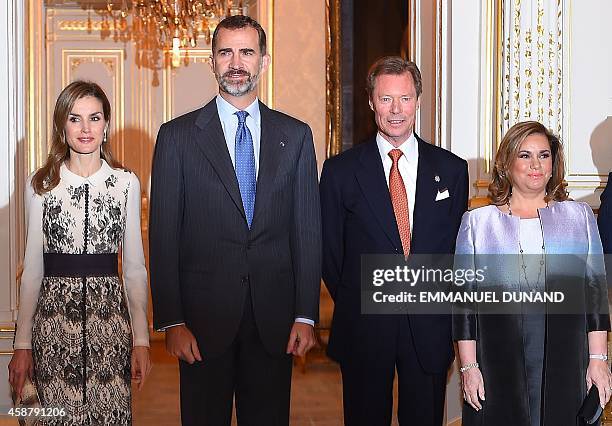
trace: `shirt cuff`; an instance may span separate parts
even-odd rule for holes
[[[170,328],[175,327],[181,325],[185,325],[185,323],[183,322],[175,324],[174,324],[163,327],[157,330],[159,332],[163,332]]]
[[[295,320],[295,322],[307,324],[313,327],[315,326],[315,322],[312,320],[307,318],[301,317],[297,317]]]

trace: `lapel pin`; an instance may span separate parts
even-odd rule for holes
[[[434,178],[435,182],[440,182],[440,177],[437,175],[436,174]]]
[[[285,144],[287,144],[283,141],[281,141],[280,144],[281,147],[285,147]]]

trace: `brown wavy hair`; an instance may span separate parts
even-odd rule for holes
[[[32,179],[32,185],[34,192],[40,195],[52,190],[60,183],[60,166],[70,157],[70,150],[65,137],[65,127],[70,113],[75,103],[79,99],[89,96],[97,98],[102,103],[104,119],[109,126],[111,115],[111,107],[107,97],[99,85],[93,82],[77,80],[68,85],[59,95],[55,105],[53,117],[53,126],[48,157],[44,165],[36,171]],[[124,168],[121,164],[113,157],[108,140],[101,145],[101,157],[113,168]]]
[[[488,188],[490,201],[496,205],[505,205],[512,194],[512,177],[510,172],[512,165],[516,159],[522,143],[526,138],[534,134],[540,134],[546,137],[549,142],[553,161],[551,177],[547,183],[545,201],[563,201],[569,198],[563,182],[565,172],[563,147],[558,137],[543,125],[535,121],[524,121],[516,124],[510,128],[503,138],[498,149],[492,174],[492,181]]]

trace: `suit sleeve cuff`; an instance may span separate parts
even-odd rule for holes
[[[315,322],[312,320],[307,318],[301,317],[297,317],[294,322],[307,324],[313,327],[315,326]]]
[[[163,332],[170,328],[175,327],[181,325],[185,325],[185,323],[183,322],[180,323],[168,325],[157,330],[159,332]]]

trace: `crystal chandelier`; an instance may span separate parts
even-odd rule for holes
[[[156,47],[167,52],[171,52],[172,66],[180,66],[180,49],[197,47],[198,38],[202,35],[209,44],[211,35],[218,23],[225,17],[240,14],[246,15],[248,11],[248,0],[107,0],[107,8],[101,12],[104,20],[102,29],[109,31],[112,27],[116,35],[125,40],[132,39],[139,43],[154,43]]]

